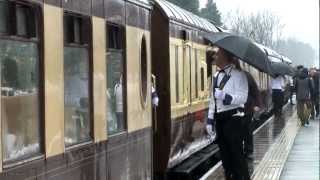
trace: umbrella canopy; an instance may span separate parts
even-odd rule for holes
[[[290,75],[290,76],[294,75],[294,71],[292,67],[289,65],[285,63],[275,63],[277,62],[271,64],[272,74],[277,75]]]
[[[271,69],[270,67],[270,63],[264,50],[256,45],[254,42],[244,37],[238,36],[233,34],[222,32],[217,32],[219,33],[214,33],[206,34],[205,37],[208,41],[217,46],[224,49],[237,57],[242,60],[258,69],[267,73],[270,73]]]

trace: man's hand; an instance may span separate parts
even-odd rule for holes
[[[212,125],[208,124],[206,126],[206,130],[209,135],[212,135],[213,133],[213,129]]]
[[[217,100],[224,100],[226,95],[227,94],[218,88],[215,88],[215,95],[214,95]]]
[[[208,135],[210,138],[211,139],[214,141],[215,141],[217,137],[216,138],[216,133],[213,129],[213,126],[209,124],[206,125],[206,130],[208,134]]]
[[[255,113],[256,112],[260,111],[260,107],[256,106],[254,108]]]

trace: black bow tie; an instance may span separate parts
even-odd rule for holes
[[[225,71],[226,70],[223,69],[219,70],[219,73],[225,73]]]

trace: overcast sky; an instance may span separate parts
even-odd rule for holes
[[[299,40],[310,44],[317,52],[319,49],[319,0],[259,0],[214,0],[216,3],[220,12],[221,12],[224,17],[231,11],[240,10],[240,12],[248,13],[260,11],[266,9],[270,10],[275,14],[281,18],[281,22],[286,25],[282,33],[286,37],[293,37]],[[200,6],[204,7],[207,1],[208,0],[200,0]]]

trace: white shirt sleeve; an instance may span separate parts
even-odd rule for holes
[[[239,75],[235,76],[234,75],[233,82],[234,80],[233,84],[234,84],[233,90],[231,94],[228,94],[232,96],[232,99],[231,104],[238,105],[245,104],[247,100],[248,94],[248,82],[246,76],[243,72],[240,72]]]
[[[213,91],[211,91],[210,102],[209,103],[208,118],[210,119],[214,119],[215,106],[214,103],[215,103],[214,100]]]

